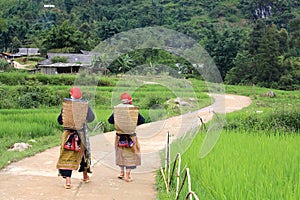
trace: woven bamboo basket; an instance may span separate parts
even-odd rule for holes
[[[138,115],[139,111],[139,107],[133,106],[135,107],[114,107],[114,114],[115,128],[117,133],[122,134],[127,134],[134,133],[137,125]]]
[[[79,130],[82,129],[84,124],[86,120],[88,108],[88,102],[86,101],[80,100],[64,99],[63,104],[62,114],[63,122],[63,127],[66,128],[75,130]]]

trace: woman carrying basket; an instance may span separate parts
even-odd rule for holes
[[[89,182],[90,178],[87,173],[91,173],[90,167],[91,159],[89,141],[87,130],[86,122],[92,122],[95,118],[94,114],[87,101],[81,99],[82,97],[82,93],[79,87],[73,87],[70,91],[71,98],[66,98],[64,99],[62,111],[58,117],[58,123],[64,126],[64,131],[62,135],[61,145],[59,158],[56,166],[59,171],[59,175],[66,179],[66,182],[64,186],[67,190],[71,188],[71,182],[72,170],[76,170],[79,168],[78,172],[83,172],[83,182]]]
[[[140,146],[135,131],[136,126],[145,123],[145,119],[138,111],[138,107],[132,106],[132,98],[128,93],[123,93],[121,96],[122,103],[114,107],[114,113],[109,117],[108,122],[115,125],[116,132],[115,145],[115,149],[116,163],[120,168],[121,172],[118,178],[123,179],[128,182],[132,181],[130,173],[131,173],[131,170],[136,168],[136,166],[141,165]],[[126,169],[126,174],[124,173]]]

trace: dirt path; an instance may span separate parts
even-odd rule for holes
[[[19,63],[15,61],[13,61],[14,68],[19,69],[23,69],[28,70],[28,68],[26,68],[30,65],[22,65]]]
[[[46,200],[76,199],[103,200],[121,200],[128,198],[138,200],[155,200],[157,192],[154,188],[155,178],[155,172],[160,166],[158,151],[164,148],[165,144],[166,132],[169,131],[173,135],[172,139],[175,139],[184,133],[193,125],[201,124],[197,116],[201,116],[205,122],[209,121],[213,115],[211,111],[220,112],[232,112],[243,108],[251,104],[251,100],[247,97],[232,95],[226,95],[225,98],[221,96],[216,96],[216,102],[211,106],[191,113],[161,121],[143,125],[138,127],[137,134],[140,140],[142,151],[142,166],[138,167],[132,174],[134,181],[130,183],[117,179],[118,169],[114,164],[114,157],[113,146],[114,132],[110,132],[103,134],[91,137],[91,145],[93,160],[93,168],[92,181],[89,183],[81,183],[81,173],[74,172],[72,178],[72,188],[69,190],[63,189],[64,179],[57,177],[57,171],[55,167],[59,152],[59,147],[54,147],[36,155],[11,164],[0,172],[0,200],[37,200],[41,199]]]

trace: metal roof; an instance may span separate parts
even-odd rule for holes
[[[75,66],[81,67],[85,67],[89,66],[88,64],[84,64],[72,63],[55,63],[51,64],[39,65],[42,67],[53,68],[57,68],[72,67],[77,67]]]

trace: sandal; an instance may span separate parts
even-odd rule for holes
[[[90,182],[90,177],[88,177],[86,178],[81,180],[86,183]]]
[[[133,179],[129,177],[130,178],[127,178],[123,179],[127,182],[132,182],[133,180]]]
[[[65,184],[64,187],[66,189],[71,189],[71,185],[69,184]]]
[[[124,174],[120,174],[118,177],[119,179],[123,179],[124,178]]]

